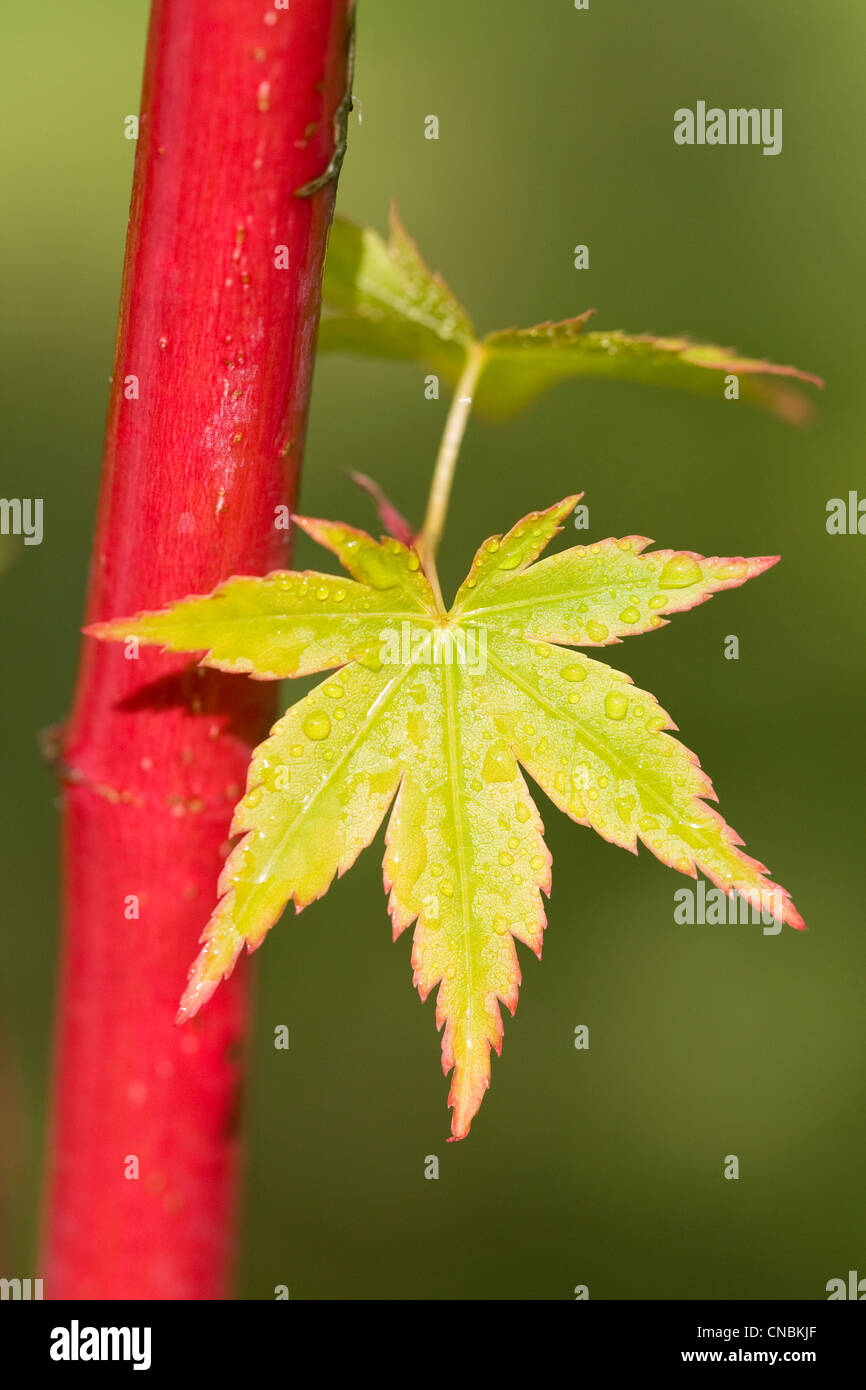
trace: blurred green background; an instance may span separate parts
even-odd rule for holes
[[[609,654],[667,706],[714,779],[724,813],[797,900],[811,930],[765,938],[757,927],[676,926],[672,894],[685,882],[644,852],[634,859],[567,821],[540,797],[555,865],[544,963],[521,948],[525,983],[488,1096],[467,1142],[450,1146],[432,998],[423,1008],[411,986],[409,934],[392,945],[381,887],[381,839],[319,905],[273,932],[258,959],[256,1044],[248,1095],[250,1140],[241,1297],[271,1297],[281,1283],[297,1298],[569,1298],[584,1283],[593,1298],[824,1298],[827,1279],[866,1268],[864,1073],[863,615],[866,538],[826,535],[826,500],[866,486],[862,374],[864,53],[866,12],[858,0],[606,2],[499,0],[360,0],[356,112],[339,196],[342,213],[385,229],[389,199],[484,330],[598,309],[597,327],[695,335],[817,372],[828,380],[816,425],[800,434],[741,405],[594,381],[563,384],[510,426],[469,426],[442,555],[443,584],[454,585],[480,539],[574,490],[585,489],[593,537],[637,532],[704,553],[783,555],[770,575]],[[0,591],[5,662],[1,861],[4,916],[0,1082],[3,1094],[4,1265],[33,1271],[56,948],[56,792],[37,750],[37,733],[69,708],[98,477],[134,148],[123,136],[123,116],[138,110],[146,0],[7,7],[2,20],[3,302],[3,495],[46,498],[44,544],[5,543]],[[375,525],[370,503],[346,479],[350,466],[372,475],[418,521],[448,400],[426,401],[417,369],[333,357],[318,364],[302,498],[305,511]],[[675,147],[672,111],[703,98],[710,104],[784,108],[784,152]],[[273,1051],[275,1024],[291,1027],[291,1051]],[[589,244],[591,270],[573,269],[572,247]],[[740,1181],[722,1178],[724,1155],[740,1156]],[[740,636],[740,661],[723,659],[725,635]],[[439,115],[439,142],[423,139],[425,115]],[[424,1180],[425,1155],[439,1156],[440,1180]],[[579,1023],[590,1026],[590,1051],[572,1046]]]

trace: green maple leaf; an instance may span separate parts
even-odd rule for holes
[[[360,353],[423,364],[456,385],[471,349],[479,350],[483,362],[474,392],[474,410],[491,417],[504,417],[525,406],[557,381],[582,376],[636,381],[722,398],[726,376],[737,375],[741,399],[766,408],[790,423],[804,423],[811,414],[811,403],[789,385],[792,381],[823,387],[821,378],[798,369],[740,355],[732,349],[694,342],[682,335],[662,337],[586,330],[594,309],[557,323],[543,323],[527,329],[508,329],[477,338],[470,317],[440,276],[431,272],[392,207],[389,239],[387,243],[374,231],[337,216],[331,231],[323,288],[325,313],[320,326],[319,347],[325,350]]]
[[[252,756],[245,795],[236,808],[232,829],[240,838],[220,875],[219,895],[181,1004],[180,1020],[195,1013],[232,969],[243,947],[255,949],[291,900],[298,911],[322,895],[370,843],[391,806],[384,871],[395,937],[415,923],[412,968],[422,1000],[436,987],[443,1066],[451,1080],[452,1136],[465,1137],[490,1080],[490,1049],[502,1047],[501,1003],[514,1013],[521,976],[515,940],[540,953],[552,862],[524,772],[572,819],[635,853],[640,841],[666,864],[694,877],[699,869],[714,884],[797,928],[804,925],[787,892],[774,882],[707,801],[715,795],[695,756],[666,731],[676,727],[652,695],[633,686],[628,677],[574,647],[599,647],[662,626],[666,618],[766,570],[775,558],[705,558],[688,552],[646,551],[649,540],[635,536],[574,547],[534,563],[579,498],[571,497],[482,545],[447,614],[413,550],[393,539],[378,542],[351,527],[299,517],[298,525],[337,555],[351,578],[308,572],[230,579],[208,596],[188,598],[165,610],[92,627],[97,637],[120,640],[133,636],[171,651],[203,651],[202,664],[268,679],[329,670],[327,677],[284,715]]]

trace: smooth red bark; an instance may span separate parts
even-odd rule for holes
[[[345,90],[349,0],[292,0],[288,10],[263,0],[155,0],[151,20],[99,513],[87,609],[88,622],[121,616],[212,588],[233,573],[261,574],[285,563],[285,531],[275,527],[276,508],[293,500],[301,462],[327,229],[333,207],[334,181],[310,198],[295,191],[326,168],[334,147],[333,117]],[[233,805],[243,786],[248,755],[273,716],[273,686],[191,667],[188,659],[85,640],[74,708],[58,753],[64,786],[65,927],[44,1274],[46,1297],[221,1299],[229,1288],[238,1159],[237,1123],[245,981],[243,964],[197,1020],[178,1028],[173,1019],[200,934],[213,905]],[[277,268],[279,246],[287,247],[289,268]]]

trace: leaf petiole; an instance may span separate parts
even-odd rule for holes
[[[434,469],[424,523],[417,542],[417,550],[440,605],[444,608],[435,561],[435,556],[445,523],[457,460],[471,409],[474,391],[487,355],[485,345],[475,342],[468,346],[466,360],[454,392]]]

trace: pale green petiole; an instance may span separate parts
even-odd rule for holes
[[[486,350],[482,343],[474,343],[468,349],[465,363],[453,396],[435,465],[424,523],[417,544],[420,557],[439,601],[444,609],[435,561],[435,557],[446,519],[456,464],[472,405],[473,394],[486,358]]]

